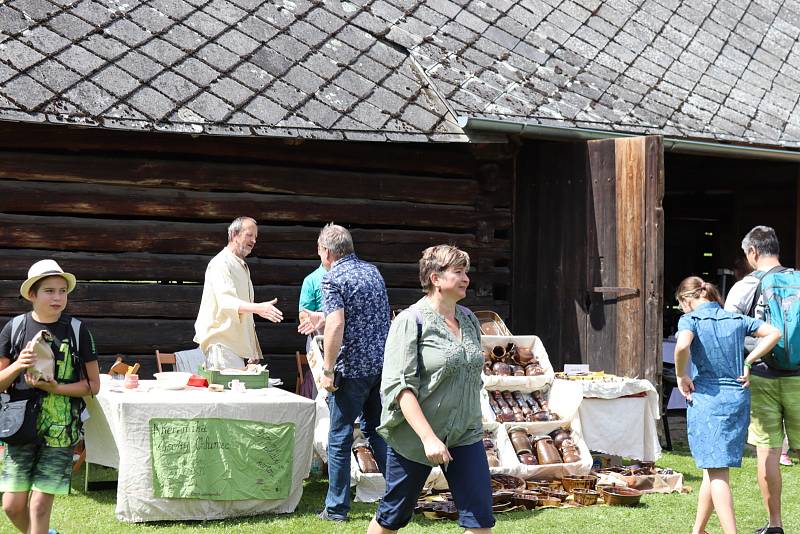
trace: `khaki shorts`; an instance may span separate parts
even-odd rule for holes
[[[3,460],[2,473],[0,477],[0,492],[27,492],[33,490],[52,495],[65,495],[69,494],[73,463],[73,448],[58,448],[46,446],[40,442],[26,445],[6,445]]]
[[[800,376],[769,378],[751,375],[750,379],[751,399],[751,419],[749,428],[748,443],[759,448],[781,448],[784,440],[784,429],[791,448],[800,450]]]

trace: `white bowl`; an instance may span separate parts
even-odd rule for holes
[[[154,376],[157,381],[157,386],[163,389],[179,390],[185,388],[192,374],[187,372],[162,372],[160,373],[155,373]]]

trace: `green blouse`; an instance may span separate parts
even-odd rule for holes
[[[413,311],[405,310],[393,322],[386,342],[381,387],[383,407],[379,432],[396,452],[409,460],[428,465],[434,465],[427,459],[421,440],[407,422],[397,402],[397,396],[407,388],[414,393],[429,424],[439,439],[449,447],[469,445],[482,439],[482,417],[480,405],[481,373],[483,363],[479,324],[474,315],[465,313],[457,306],[456,318],[461,328],[460,342],[447,327],[444,317],[433,309],[425,297],[415,305],[422,317],[422,329],[418,334],[417,319]]]

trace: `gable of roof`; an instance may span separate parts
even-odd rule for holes
[[[509,120],[528,123],[788,147],[800,147],[800,115],[796,88],[800,82],[800,5],[796,2],[721,0],[716,2],[664,0],[427,0],[7,0],[0,8],[0,119],[76,123],[111,128],[150,129],[229,135],[258,135],[344,139],[469,141],[457,121],[461,117]]]

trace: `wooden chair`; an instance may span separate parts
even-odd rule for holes
[[[127,364],[123,362],[123,357],[120,355],[118,355],[115,362],[109,369],[108,374],[111,375],[121,374],[123,375],[128,374],[129,369],[132,369],[129,374],[136,374],[140,367],[140,363],[136,363],[132,365]]]
[[[167,364],[172,365],[173,370],[177,369],[176,368],[176,357],[175,353],[171,353],[161,352],[158,350],[155,351],[156,356],[156,360],[158,372],[163,372],[163,365]]]
[[[297,369],[296,382],[296,386],[295,393],[299,395],[303,384],[305,372],[304,365],[307,369],[308,365],[307,355],[296,351],[296,365]]]

